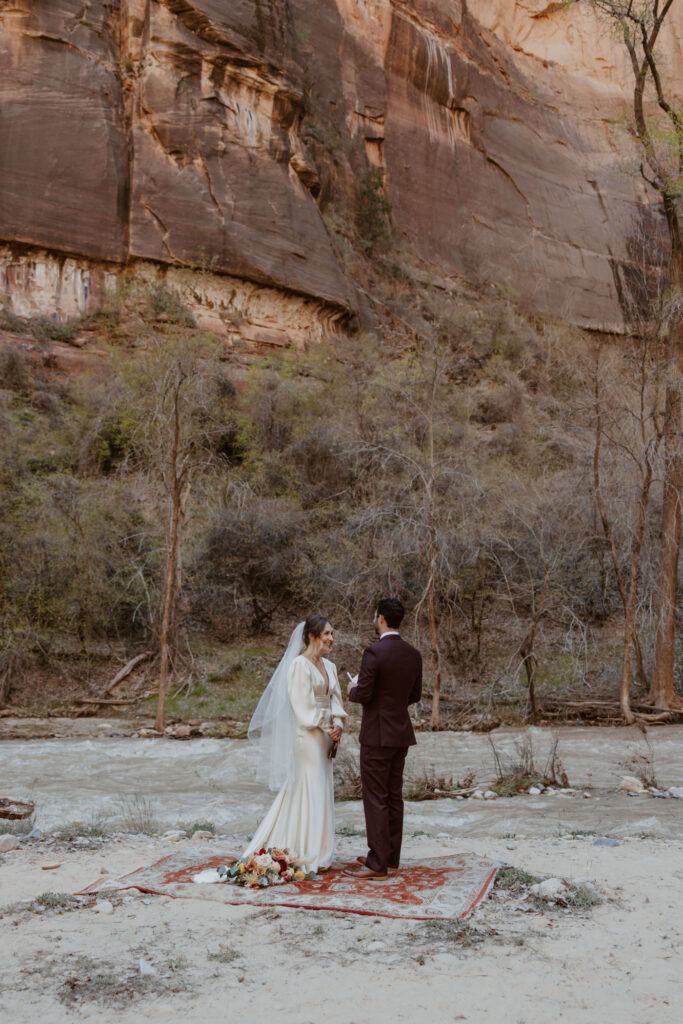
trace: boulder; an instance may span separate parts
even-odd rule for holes
[[[618,789],[619,792],[637,795],[644,794],[648,791],[641,780],[632,776],[624,776],[622,779]]]
[[[18,820],[27,818],[35,811],[35,803],[31,801],[21,800],[13,798],[0,798],[0,818],[12,820]]]

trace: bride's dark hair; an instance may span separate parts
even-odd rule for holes
[[[329,620],[326,617],[319,614],[313,614],[308,616],[304,623],[303,634],[303,642],[305,647],[308,646],[311,637],[319,638]]]

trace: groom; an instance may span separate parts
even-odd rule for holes
[[[367,856],[358,858],[358,867],[346,869],[344,873],[359,879],[375,880],[384,879],[399,866],[403,825],[403,770],[408,748],[416,742],[407,707],[420,700],[422,688],[422,660],[420,652],[403,640],[398,631],[405,612],[402,603],[394,597],[378,601],[373,622],[380,639],[364,652],[356,685],[349,688],[346,699],[364,705],[360,735],[360,766],[364,809],[369,850]]]

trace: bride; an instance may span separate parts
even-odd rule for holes
[[[331,758],[341,738],[345,714],[335,665],[325,657],[333,644],[333,629],[324,616],[313,614],[295,628],[286,651],[261,698],[249,726],[249,738],[258,745],[257,778],[279,792],[243,855],[249,855],[263,848],[287,848],[308,873],[329,867],[332,860],[334,843],[334,789]]]

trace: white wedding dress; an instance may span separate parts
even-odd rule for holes
[[[297,655],[289,668],[287,692],[293,715],[293,759],[286,779],[243,855],[249,855],[263,848],[275,847],[288,849],[309,873],[328,867],[333,859],[335,833],[333,762],[328,756],[332,743],[324,730],[338,724],[342,729],[346,718],[335,664],[322,658],[329,682],[329,688],[324,677],[306,656]]]

